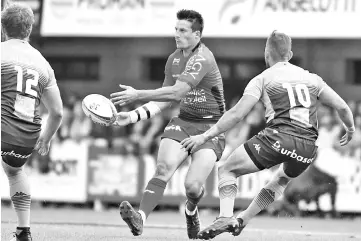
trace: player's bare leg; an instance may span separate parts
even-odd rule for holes
[[[237,220],[238,218],[244,227],[253,217],[254,217],[261,211],[268,207],[272,203],[280,197],[283,193],[288,184],[292,178],[287,176],[284,171],[284,164],[281,164],[277,171],[273,177],[258,194],[253,200],[247,209],[237,215]]]
[[[224,161],[218,169],[219,188],[220,202],[220,213],[218,218],[209,226],[198,233],[198,238],[203,239],[211,239],[224,232],[229,232],[236,236],[240,234],[242,227],[237,219],[233,215],[234,202],[237,194],[237,177],[250,173],[260,171],[250,158],[245,150],[243,145],[242,145],[236,149],[230,155],[225,162]]]
[[[157,161],[156,171],[152,179],[148,183],[144,191],[138,212],[133,208],[129,202],[123,201],[120,205],[120,214],[123,220],[126,222],[134,236],[138,236],[142,234],[144,225],[146,220],[149,215],[158,204],[164,193],[167,183],[173,175],[182,162],[187,158],[188,154],[182,147],[179,142],[167,138],[163,138],[160,144]]]
[[[213,169],[217,159],[216,155],[212,149],[202,149],[192,154],[192,161],[187,174],[185,181],[185,187],[187,199],[186,203],[185,212],[187,227],[187,234],[190,239],[197,239],[197,235],[200,230],[200,223],[198,210],[197,205],[203,196],[204,192],[204,188],[203,186],[207,178]]]
[[[13,238],[11,241],[31,241],[32,239],[30,231],[30,206],[31,202],[30,189],[28,178],[23,168],[24,167],[13,167],[7,164],[2,160],[2,164],[4,171],[8,177],[10,189],[10,197],[14,207],[17,217],[17,228]]]

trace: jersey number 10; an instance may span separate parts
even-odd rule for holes
[[[311,100],[309,90],[305,84],[297,84],[293,87],[290,83],[283,83],[282,87],[286,89],[288,93],[290,104],[290,109],[289,111],[291,120],[292,119],[298,121],[304,124],[308,127],[310,126],[309,119],[309,108],[311,105]],[[303,106],[301,107],[297,106],[296,99],[293,88],[294,87],[298,102]]]
[[[32,76],[32,78],[26,79],[26,83],[25,94],[27,94],[37,97],[38,93],[34,90],[33,91],[32,86],[38,86],[39,74],[37,71],[30,69],[28,69],[26,70],[27,74]],[[22,92],[23,92],[23,71],[22,67],[18,66],[14,66],[14,67],[17,72],[17,91]]]
[[[295,87],[297,98],[297,99],[299,102],[303,107],[308,108],[311,106],[311,100],[309,91],[306,85],[304,84],[296,84]],[[282,87],[286,89],[287,89],[288,94],[290,102],[290,106],[291,108],[296,106],[296,101],[292,85],[288,83],[283,83]]]

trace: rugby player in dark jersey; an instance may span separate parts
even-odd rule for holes
[[[1,43],[1,147],[2,165],[9,181],[10,195],[18,220],[15,236],[12,240],[26,241],[31,240],[30,227],[30,210],[31,196],[29,182],[23,166],[35,148],[42,155],[46,155],[49,150],[51,139],[61,123],[62,115],[62,101],[53,71],[49,64],[39,52],[27,42],[34,22],[34,16],[30,7],[16,4],[10,4],[2,11],[1,18],[2,31],[5,35],[5,41]],[[47,109],[49,114],[44,130],[42,130],[39,106],[41,101]]]
[[[204,143],[231,128],[244,118],[247,114],[258,101],[262,101],[266,109],[265,115],[267,122],[266,128],[258,134],[237,148],[218,169],[220,206],[220,215],[211,225],[200,232],[197,236],[202,239],[210,239],[224,232],[228,232],[238,236],[249,220],[282,195],[289,181],[302,173],[314,160],[317,149],[315,142],[318,136],[317,109],[318,102],[328,105],[336,110],[344,124],[346,133],[340,140],[340,145],[346,145],[351,139],[355,130],[352,112],[344,100],[317,75],[309,72],[288,62],[292,58],[291,43],[291,38],[285,34],[275,31],[267,39],[265,51],[265,61],[269,68],[250,81],[240,101],[231,109],[209,130],[202,134],[185,139],[181,143],[187,150],[192,152]],[[234,201],[237,194],[237,177],[272,167],[281,164],[271,181],[260,191],[247,209],[236,217],[233,216]]]
[[[125,113],[119,113],[115,125],[125,125],[150,118],[171,105],[173,101],[180,101],[180,114],[172,119],[164,130],[159,149],[155,174],[146,187],[138,211],[134,210],[128,201],[121,202],[120,212],[123,219],[128,225],[134,235],[141,235],[144,223],[149,215],[156,206],[162,197],[167,184],[177,169],[188,158],[189,154],[179,143],[191,135],[201,134],[208,130],[225,112],[225,105],[222,79],[213,54],[201,41],[203,26],[203,18],[198,12],[190,10],[182,10],[177,13],[177,22],[175,28],[175,37],[177,50],[169,56],[165,68],[165,76],[163,87],[155,90],[136,90],[129,86],[119,85],[126,90],[111,94],[111,100],[117,105],[124,105],[136,100],[151,101],[135,110]],[[187,199],[185,212],[187,225],[188,238],[195,239],[200,229],[197,205],[204,193],[204,184],[216,162],[220,157],[224,148],[224,135],[219,135],[200,146],[192,153],[190,166],[185,181],[185,186]]]

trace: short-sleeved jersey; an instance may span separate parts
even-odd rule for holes
[[[24,147],[33,147],[38,139],[41,129],[41,119],[39,113],[39,107],[42,94],[45,88],[51,88],[56,86],[56,80],[52,69],[49,64],[41,54],[26,41],[13,39],[1,43],[1,128],[2,142]]]
[[[283,132],[293,135],[313,140],[318,138],[317,101],[319,96],[326,84],[318,75],[310,73],[303,69],[287,62],[279,62],[251,80],[244,91],[244,95],[251,95],[262,101],[266,109],[265,115],[268,127],[278,128]]]
[[[185,82],[192,88],[181,101],[180,106],[180,112],[179,117],[182,119],[191,121],[216,122],[222,116],[225,111],[225,104],[222,78],[213,54],[203,43],[199,43],[188,57],[184,57],[182,50],[177,50],[172,54],[168,58],[165,69],[165,80],[162,86],[169,86],[174,85],[177,80]]]

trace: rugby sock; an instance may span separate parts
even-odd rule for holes
[[[239,217],[243,219],[245,225],[246,224],[248,223],[250,219],[257,215],[258,213],[266,208],[273,202],[279,198],[283,193],[287,185],[287,182],[286,185],[285,185],[279,182],[279,177],[272,180],[263,188],[261,190],[258,194],[253,200],[247,209],[236,216]]]
[[[232,217],[233,215],[234,203],[237,193],[237,186],[236,182],[237,180],[235,176],[230,173],[228,174],[230,175],[220,177],[218,189],[219,189],[220,205],[220,212],[219,216],[222,217]]]
[[[146,217],[150,216],[149,215],[158,204],[158,203],[161,199],[163,196],[167,183],[164,181],[160,179],[156,178],[152,178],[148,183],[148,184],[143,193],[143,197],[142,198],[139,209],[143,211]],[[145,221],[144,219],[143,222]]]
[[[10,190],[10,195],[18,220],[18,228],[25,227],[30,227],[30,207],[31,203],[30,188],[28,181],[28,177],[23,169],[22,169],[14,175],[8,175]]]
[[[186,196],[187,196],[187,200],[186,211],[188,215],[194,215],[196,211],[197,205],[203,196],[205,191],[203,186],[202,186],[199,194],[195,197],[194,197],[190,194],[187,193]]]

